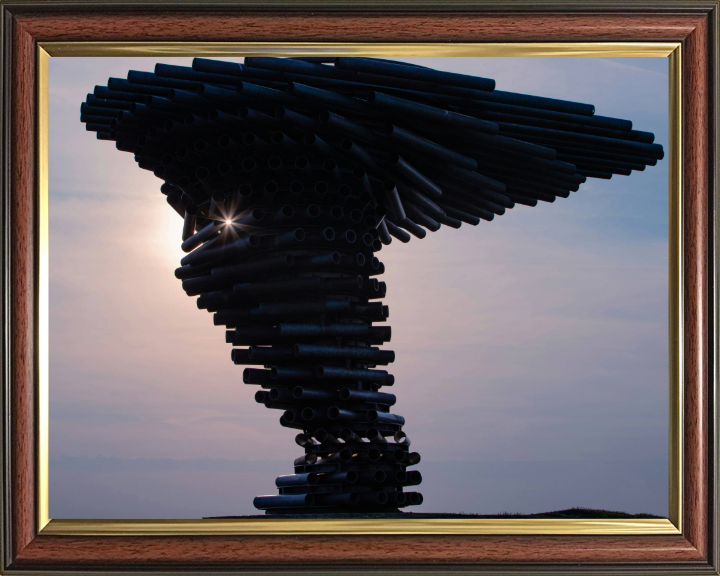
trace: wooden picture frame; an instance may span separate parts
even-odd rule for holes
[[[638,572],[718,574],[718,560],[717,299],[717,142],[718,2],[660,2],[511,4],[505,3],[377,3],[331,4],[167,2],[2,1],[0,7],[2,22],[2,183],[1,228],[3,429],[2,573],[148,571],[395,573],[414,572]],[[587,529],[564,521],[533,531],[498,523],[490,530],[439,529],[437,525],[411,530],[341,525],[279,524],[250,531],[216,523],[208,530],[200,530],[197,523],[47,523],[47,405],[47,362],[41,339],[47,336],[47,310],[43,310],[47,239],[47,211],[42,209],[43,182],[47,182],[46,104],[42,85],[48,46],[62,47],[66,54],[83,53],[110,42],[129,53],[152,44],[157,54],[187,42],[216,43],[215,53],[222,53],[222,43],[357,43],[542,43],[573,43],[676,44],[673,54],[680,114],[674,125],[677,157],[682,159],[682,170],[670,168],[680,194],[670,219],[677,224],[677,271],[682,274],[673,290],[671,263],[671,312],[674,298],[678,355],[671,354],[671,373],[678,372],[676,438],[671,437],[671,462],[676,457],[677,473],[670,481],[678,504],[671,512],[672,528]]]

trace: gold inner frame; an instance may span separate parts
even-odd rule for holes
[[[682,480],[683,392],[682,241],[681,234],[683,214],[681,200],[682,182],[681,43],[490,43],[486,44],[276,43],[99,42],[39,42],[37,54],[37,142],[36,161],[38,212],[38,297],[37,416],[37,520],[39,533],[52,535],[363,535],[432,535],[466,534],[603,535],[679,534],[682,530]],[[49,60],[51,56],[73,57],[252,56],[344,55],[386,57],[431,56],[498,57],[504,56],[621,57],[667,57],[669,63],[669,390],[669,519],[384,519],[346,519],[160,520],[50,520],[48,507],[49,437],[49,259],[48,170]]]

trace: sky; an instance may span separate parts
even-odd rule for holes
[[[393,340],[383,348],[395,350],[395,409],[407,422],[404,428],[421,457],[423,505],[416,512],[531,513],[579,507],[668,515],[668,171],[665,159],[647,170],[606,180],[590,179],[568,198],[533,208],[519,205],[493,221],[456,229],[445,228],[404,245],[396,241],[377,254],[384,263]],[[242,384],[242,366],[233,365],[223,330],[183,292],[172,271],[179,265],[182,219],[168,206],[153,173],[138,168],[130,154],[117,151],[112,142],[97,141],[79,121],[79,105],[96,84],[106,84],[109,76],[125,77],[129,69],[152,71],[156,61],[190,66],[191,58],[50,58],[49,220],[50,224],[50,518],[190,518],[257,513],[251,502],[255,495],[276,493],[275,476],[293,473],[292,460],[300,454],[292,430],[279,426],[279,413],[254,403],[255,388]],[[409,58],[407,62],[496,79],[497,89],[595,104],[596,114],[633,120],[634,128],[651,132],[668,151],[668,61],[663,58]]]

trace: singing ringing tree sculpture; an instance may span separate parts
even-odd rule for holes
[[[397,398],[386,390],[395,380],[385,367],[395,360],[394,352],[379,347],[391,339],[384,283],[377,279],[385,270],[376,254],[394,238],[404,243],[441,228],[490,221],[519,204],[530,206],[571,196],[588,177],[605,178],[654,165],[664,154],[651,133],[633,130],[630,121],[594,115],[593,105],[494,90],[493,80],[372,58],[248,58],[241,64],[195,58],[192,68],[157,64],[154,73],[130,71],[126,79],[110,78],[107,86],[97,86],[81,106],[81,121],[102,140],[114,140],[118,150],[134,153],[138,165],[165,181],[160,190],[184,221],[182,248],[187,254],[175,272],[188,296],[198,296],[197,307],[213,313],[214,324],[226,326],[234,364],[244,365],[243,382],[259,386],[255,401],[281,412],[280,425],[300,431],[295,440],[305,453],[294,461],[294,474],[277,477],[278,495],[255,497],[255,506],[270,513],[390,512],[421,503],[419,459],[403,430],[404,418],[390,412]]]

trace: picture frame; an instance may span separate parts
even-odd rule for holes
[[[547,3],[540,6],[521,3],[399,3],[175,2],[9,1],[0,2],[2,25],[2,221],[1,252],[3,339],[2,518],[2,573],[148,571],[393,573],[414,572],[637,572],[718,574],[717,293],[717,2],[695,2]],[[479,45],[493,46],[494,54],[571,55],[669,54],[670,60],[671,116],[670,169],[671,193],[670,278],[671,360],[670,521],[468,520],[396,520],[267,520],[249,526],[233,521],[49,521],[47,513],[47,247],[47,57],[54,55],[177,55],[184,53],[218,56],[242,53],[285,54],[342,48],[358,54],[370,42],[374,50],[410,46],[407,50],[476,54]]]

